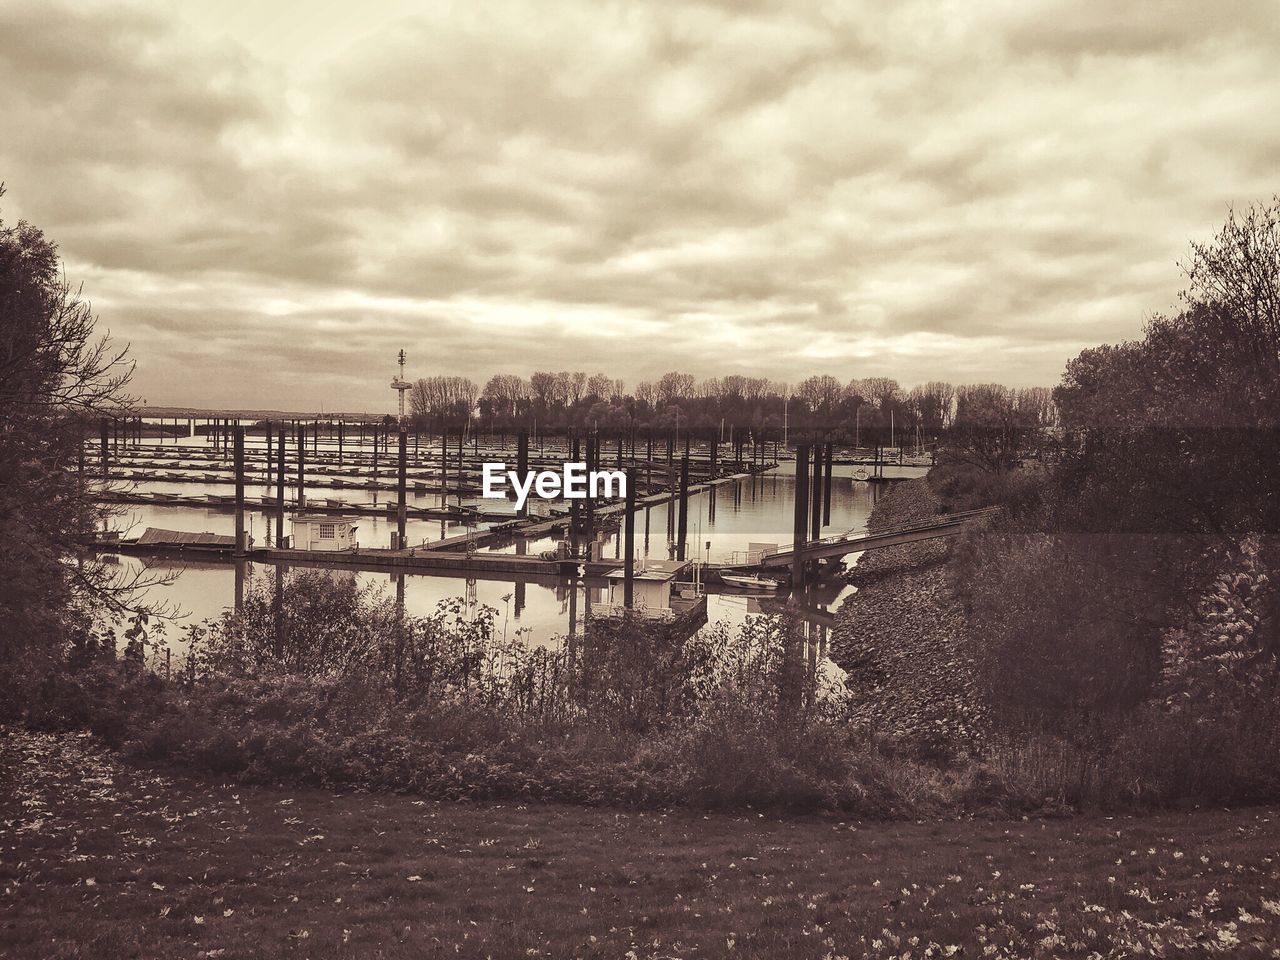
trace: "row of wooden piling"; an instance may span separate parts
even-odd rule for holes
[[[796,449],[795,472],[795,507],[793,531],[792,588],[795,593],[802,589],[805,581],[806,565],[802,550],[805,543],[821,539],[821,528],[830,523],[832,486],[833,482],[834,443],[828,442],[824,444],[798,444]]]
[[[349,437],[361,451],[365,448],[368,438],[372,436],[374,454],[390,457],[392,437],[406,427],[380,423],[313,420],[292,419],[284,421],[294,429],[306,429],[309,422],[313,452],[318,452],[321,437],[336,439],[340,454],[348,438],[347,427],[359,427],[358,436],[353,432]],[[141,442],[144,434],[144,422],[142,416],[101,417],[102,449],[118,452],[121,446]],[[203,433],[216,451],[229,452],[233,445],[235,428],[243,426],[241,419],[213,417],[205,421]],[[776,462],[780,448],[779,441],[748,440],[740,434],[727,442],[735,449],[735,461],[744,462],[744,452],[750,444],[752,463]],[[616,437],[616,463],[620,468],[628,454],[633,462],[636,458],[641,430],[634,426]],[[675,462],[677,438],[670,430],[665,435],[665,458],[668,465]],[[478,446],[481,432],[457,430],[459,457],[468,437]],[[646,459],[652,461],[654,457],[655,436],[653,430],[645,430]],[[197,418],[186,418],[188,436],[198,433]],[[441,431],[442,443],[447,445],[455,434],[447,429]],[[264,421],[259,429],[269,437],[273,428],[271,421]],[[713,437],[708,442],[714,451],[724,441]],[[689,450],[690,433],[686,431],[684,441],[685,453]],[[419,431],[413,429],[416,456]],[[570,431],[566,438],[566,449],[574,433]],[[503,433],[500,446],[505,446],[507,434]],[[175,426],[185,419],[174,417]],[[544,446],[547,437],[536,438]],[[529,435],[525,432],[527,448]]]
[[[294,421],[292,434],[267,422],[264,427],[268,476],[275,472],[275,543],[284,543],[285,490],[287,485],[286,458],[290,439],[296,447],[296,510],[306,508],[307,439],[311,439],[313,453],[317,450],[316,439],[302,422]],[[234,469],[235,556],[244,557],[248,550],[245,521],[246,503],[246,426],[232,420],[214,423],[217,448],[229,440]],[[618,468],[624,469],[627,477],[624,518],[625,574],[624,603],[629,608],[632,604],[634,572],[634,515],[639,474],[635,460],[637,439],[633,431],[628,444],[619,436],[614,452]],[[397,431],[396,469],[397,527],[392,548],[406,548],[408,431],[402,426]],[[688,534],[688,498],[690,479],[690,442],[686,433],[683,455],[679,456],[679,478],[677,490],[678,528],[676,539],[677,560],[685,560]],[[580,542],[595,542],[596,512],[591,495],[584,499],[571,501],[569,532],[571,552],[576,558]],[[104,418],[100,430],[102,474],[108,475],[113,440],[118,444],[121,429]],[[603,445],[597,437],[585,438],[585,460],[588,473],[600,469]],[[529,434],[521,431],[517,436],[517,470],[522,476],[529,468]],[[447,497],[450,435],[441,437],[441,483]],[[751,443],[751,469],[765,466],[765,444]],[[710,442],[708,463],[709,477],[714,479],[719,461],[719,441]],[[670,481],[676,454],[674,436],[666,437],[667,477]],[[572,462],[578,462],[583,451],[580,438],[571,435],[566,441]],[[654,437],[646,437],[646,471],[651,482]],[[736,463],[743,466],[746,441],[738,437],[734,450]],[[461,479],[464,453],[462,434],[458,435],[458,472]],[[340,422],[337,434],[341,460],[344,433]],[[379,445],[375,434],[375,470]],[[528,516],[527,506],[521,509],[520,516]],[[140,440],[140,427],[132,432]],[[628,451],[632,461],[625,463]]]

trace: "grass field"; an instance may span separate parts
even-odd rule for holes
[[[123,766],[84,737],[0,729],[0,956],[52,958],[181,957],[551,957],[861,957],[1280,956],[1280,817],[1266,809],[1106,819],[1004,822],[878,823],[543,806],[435,804],[399,797],[283,791],[173,780]]]

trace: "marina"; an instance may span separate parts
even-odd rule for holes
[[[112,497],[122,510],[109,531],[99,534],[95,547],[128,568],[174,579],[156,592],[186,615],[170,630],[176,644],[186,624],[218,616],[272,569],[321,568],[350,571],[360,581],[402,598],[407,614],[430,614],[440,602],[457,599],[473,614],[488,606],[509,629],[523,631],[533,642],[549,643],[580,629],[585,618],[618,614],[627,501],[617,498],[592,502],[589,521],[584,502],[530,499],[524,512],[511,501],[479,497],[483,462],[519,463],[523,444],[526,468],[557,468],[575,453],[572,438],[448,438],[405,437],[404,498],[401,504],[398,441],[344,436],[340,454],[336,432],[319,438],[305,434],[300,467],[296,442],[286,444],[282,485],[278,429],[268,444],[265,432],[246,435],[241,502],[243,550],[236,551],[235,435],[225,451],[220,434],[178,438],[144,437],[103,450],[101,442],[87,444],[84,470],[109,471]],[[603,468],[620,464],[634,479],[635,564],[651,576],[656,564],[678,564],[701,597],[695,619],[662,615],[671,622],[737,624],[786,600],[790,590],[773,575],[744,569],[765,543],[774,554],[791,543],[796,483],[794,461],[766,459],[773,446],[741,444],[724,450],[718,442],[687,441],[640,439],[631,460],[632,439],[594,442],[589,452]],[[832,449],[828,528],[836,532],[861,529],[883,483],[925,473],[922,466],[884,464],[878,483],[851,483],[854,467]],[[299,517],[352,524],[352,543],[340,550],[300,549],[289,523]],[[376,479],[367,499],[328,496],[334,478],[354,489]],[[578,457],[588,452],[586,439],[578,440]],[[581,508],[574,544],[574,506]],[[825,472],[819,472],[820,489],[826,494]],[[739,583],[722,581],[722,568]],[[827,602],[839,602],[840,584]],[[830,590],[818,581],[808,591]]]

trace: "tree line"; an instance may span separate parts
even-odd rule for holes
[[[689,373],[670,372],[627,391],[624,381],[602,373],[537,371],[527,378],[507,373],[492,375],[482,388],[466,377],[439,375],[416,380],[410,393],[411,413],[418,429],[472,429],[508,433],[537,427],[541,432],[594,431],[618,436],[634,430],[660,432],[685,430],[708,435],[730,428],[777,440],[786,425],[794,435],[817,431],[853,442],[885,443],[935,439],[953,428],[1004,426],[1005,433],[1017,437],[1057,424],[1057,409],[1048,387],[1012,388],[992,383],[954,385],[936,380],[906,388],[889,377],[856,378],[846,382],[828,374],[810,376],[793,385],[741,375],[700,379]]]

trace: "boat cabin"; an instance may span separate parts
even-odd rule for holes
[[[303,514],[292,517],[292,532],[290,543],[291,549],[333,552],[354,549],[359,545],[354,535],[358,525],[353,519],[321,514]]]

